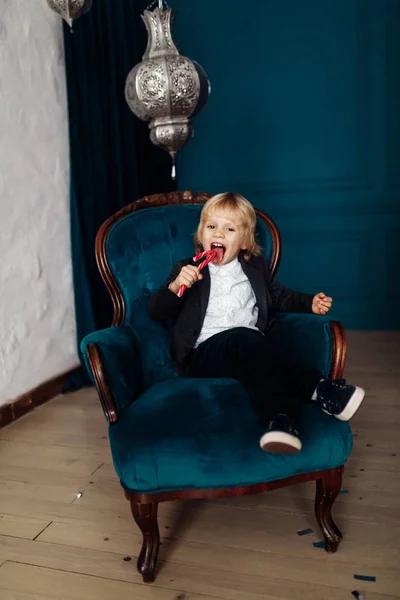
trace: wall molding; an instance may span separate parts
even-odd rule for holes
[[[375,172],[370,166],[376,162],[375,154],[371,154],[371,150],[374,146],[373,125],[371,117],[375,109],[376,98],[370,94],[371,81],[376,77],[376,47],[375,39],[365,35],[365,29],[369,27],[376,17],[375,0],[355,0],[350,17],[354,16],[354,52],[347,58],[354,66],[355,76],[352,82],[352,87],[348,89],[348,105],[351,109],[354,128],[353,142],[355,154],[353,164],[348,167],[342,165],[330,175],[322,177],[313,177],[311,172],[308,177],[291,179],[287,178],[268,179],[256,182],[256,187],[262,186],[263,190],[272,193],[320,192],[325,190],[352,191],[373,190],[377,183],[374,176]],[[233,181],[230,181],[220,189],[231,189]],[[208,189],[206,180],[202,180],[201,189]],[[241,184],[237,182],[235,186],[237,190]]]
[[[60,394],[70,376],[81,368],[76,367],[45,382],[35,388],[27,392],[11,402],[0,407],[0,429],[20,418],[35,408],[47,402]]]
[[[374,203],[366,199],[365,195],[360,195],[358,202],[348,201],[348,197],[343,194],[344,188],[328,187],[309,189],[271,189],[267,182],[242,182],[235,185],[235,190],[243,195],[257,208],[261,209],[274,218],[307,217],[331,217],[338,216],[343,217],[366,216],[370,215],[377,216],[400,215],[400,205],[396,194],[395,201],[383,202],[378,201],[377,196],[373,195]],[[203,186],[211,194],[229,190],[233,185],[224,183]],[[315,192],[326,192],[331,195],[340,192],[340,201],[334,203],[327,201],[320,197],[315,201]],[[283,194],[301,197],[292,204],[287,203],[283,204],[281,198]],[[313,192],[313,200],[305,203],[303,194],[309,195]],[[391,188],[381,194],[388,196],[391,191],[395,192],[397,188],[391,185]],[[258,196],[263,196],[262,203],[258,202]]]
[[[386,298],[392,302],[397,304],[398,292],[398,269],[397,264],[399,244],[400,234],[400,222],[398,226],[391,226],[386,229],[385,236],[385,247],[384,251],[386,255],[385,257],[388,268],[386,274]],[[397,309],[395,314],[398,314]]]
[[[258,192],[265,192],[275,194],[286,194],[306,192],[311,193],[325,191],[340,191],[347,190],[351,191],[358,190],[371,190],[371,184],[360,182],[354,178],[320,178],[319,177],[292,181],[272,181],[268,180],[246,181],[235,183],[235,189],[243,188]],[[232,186],[232,181],[219,184],[219,189],[230,189]],[[203,189],[215,188],[215,182],[207,187],[207,181],[202,184]]]
[[[264,206],[264,211],[269,214],[274,218],[289,218],[294,217],[321,218],[340,217],[375,216],[379,216],[400,215],[400,203],[386,204],[375,204],[353,205],[342,203],[335,205],[325,204],[323,200],[317,205],[313,204],[309,205],[295,206],[283,206],[273,202],[268,198],[267,202],[268,206]]]
[[[281,231],[282,239],[283,256],[289,251],[291,246],[295,248],[297,253],[300,246],[306,247],[309,246],[311,257],[316,247],[320,249],[323,243],[326,247],[328,243],[332,249],[330,253],[336,262],[337,253],[336,246],[343,247],[345,243],[350,246],[352,255],[358,262],[357,275],[356,279],[352,278],[344,283],[336,279],[329,284],[329,293],[333,296],[335,300],[364,302],[369,299],[375,302],[379,293],[377,289],[374,295],[365,291],[364,285],[360,285],[360,282],[364,283],[370,277],[370,266],[369,262],[361,260],[362,257],[367,256],[371,249],[371,239],[364,231],[357,229],[335,230],[324,230],[320,231],[313,229],[301,231]]]
[[[400,24],[400,2],[392,0],[387,0],[386,5],[386,129],[388,153],[387,160],[387,178],[389,188],[396,189],[400,186],[399,175],[400,143],[400,117],[398,116],[398,108],[400,101],[400,76],[398,70],[398,58],[400,50],[399,32]]]

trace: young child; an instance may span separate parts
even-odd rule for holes
[[[280,285],[273,280],[255,238],[256,216],[253,206],[243,197],[234,193],[221,193],[209,199],[203,208],[197,232],[194,239],[196,252],[214,249],[217,253],[216,258],[200,272],[192,258],[182,260],[174,266],[164,286],[150,298],[149,313],[154,320],[174,319],[172,334],[172,349],[174,362],[181,375],[192,377],[220,377],[237,379],[245,388],[265,430],[260,440],[262,450],[275,453],[296,453],[302,449],[297,423],[301,405],[312,400],[326,412],[341,420],[349,420],[359,407],[365,395],[364,389],[347,384],[343,379],[334,381],[326,380],[316,371],[299,370],[284,356],[279,354],[269,335],[275,311],[311,313],[325,315],[331,309],[332,299],[323,293],[312,295],[296,292]],[[177,295],[181,284],[188,288],[181,298]]]

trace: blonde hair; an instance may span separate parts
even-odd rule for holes
[[[206,220],[213,214],[219,211],[239,219],[240,225],[243,229],[242,243],[247,246],[244,252],[244,258],[248,261],[254,256],[258,256],[262,255],[262,251],[255,238],[255,233],[257,217],[253,206],[249,201],[239,194],[231,192],[225,192],[213,196],[206,202],[201,212],[199,225],[194,237],[195,252],[200,252],[204,250],[200,238],[201,231]]]

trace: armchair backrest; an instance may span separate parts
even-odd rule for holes
[[[150,354],[144,360],[144,368],[147,372],[147,385],[174,374],[170,361],[168,336],[165,328],[151,321],[147,314],[147,298],[163,284],[174,264],[179,260],[193,255],[193,237],[198,225],[202,206],[211,195],[205,193],[179,192],[145,197],[127,206],[105,222],[98,232],[96,239],[96,259],[102,277],[112,297],[114,308],[113,325],[128,325],[133,328],[143,348],[144,353]],[[272,221],[258,210],[257,237],[273,272],[277,268],[280,257],[280,239],[278,230]]]

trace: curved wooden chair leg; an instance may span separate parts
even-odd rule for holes
[[[325,539],[325,550],[330,553],[336,552],[339,544],[342,539],[342,535],[339,529],[334,522],[331,513],[333,504],[341,488],[342,480],[343,466],[325,471],[323,478],[316,480],[316,488],[315,511],[317,520]]]
[[[143,535],[143,542],[137,563],[137,569],[142,576],[145,583],[153,582],[155,579],[157,560],[160,544],[160,538],[157,518],[158,508],[158,503],[140,504],[127,496],[130,501],[132,514]]]

